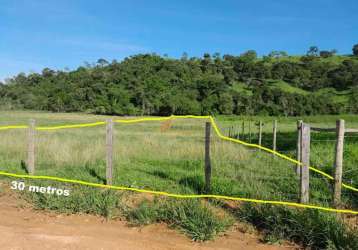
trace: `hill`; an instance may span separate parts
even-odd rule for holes
[[[228,114],[300,115],[351,113],[358,114],[358,57],[337,55],[321,56],[317,55],[291,56],[276,53],[259,58],[254,51],[248,51],[239,56],[227,55],[222,56],[205,54],[202,58],[188,58],[185,54],[179,59],[164,57],[154,54],[142,54],[129,57],[120,62],[100,59],[94,64],[87,64],[72,71],[53,70],[46,68],[40,73],[25,74],[21,73],[0,85],[0,108],[5,109],[29,109],[59,112],[72,112],[76,111],[100,114],[133,115],[203,114]]]

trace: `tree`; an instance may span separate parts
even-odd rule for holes
[[[335,49],[333,49],[329,51],[325,50],[323,50],[319,52],[320,57],[327,58],[333,56],[337,53],[337,50]]]
[[[244,61],[248,62],[251,62],[255,60],[257,58],[257,54],[255,50],[249,50],[240,55],[240,59],[241,57]]]
[[[358,56],[358,44],[355,44],[352,49],[353,53],[353,55]]]
[[[352,94],[349,101],[349,111],[352,113],[357,114],[358,112],[358,104],[357,106],[358,100],[358,87],[354,87],[356,88],[352,88]]]
[[[320,51],[319,55],[321,56],[319,57],[327,58],[333,56],[333,54],[329,51],[325,50],[321,50],[323,51]]]
[[[333,49],[330,51],[332,55],[336,55],[338,52],[338,50],[337,49]]]
[[[101,66],[101,67],[105,67],[103,66],[108,65],[108,61],[102,58],[101,58],[97,60],[97,64]]]
[[[287,52],[283,51],[273,51],[269,53],[268,56],[268,57],[273,58],[279,58],[286,57],[288,56]]]
[[[185,62],[186,61],[188,60],[188,53],[186,52],[184,52],[181,57],[181,60]]]
[[[318,56],[319,52],[319,48],[316,46],[311,46],[307,52],[307,54],[306,52],[307,56],[311,56],[315,57]]]
[[[53,70],[46,68],[40,73],[19,74],[0,85],[0,108],[26,108],[31,109],[70,112],[87,112],[103,114],[130,115],[211,114],[209,113],[232,114],[304,115],[315,114],[335,114],[341,112],[349,112],[358,113],[358,109],[348,109],[349,105],[356,107],[358,80],[358,62],[354,58],[343,56],[344,60],[322,60],[317,56],[318,48],[312,48],[309,56],[303,56],[298,60],[288,57],[282,60],[276,60],[275,57],[286,57],[286,53],[280,51],[271,53],[265,59],[257,57],[256,51],[248,51],[239,56],[229,55],[220,56],[218,53],[189,58],[185,54],[180,59],[168,58],[154,54],[141,54],[128,57],[121,61],[113,61],[109,63],[102,58],[94,64],[88,64],[71,71]],[[346,91],[349,96],[352,91],[352,97],[345,98],[344,103],[336,104],[332,101],[337,95],[335,90]],[[316,91],[322,89],[327,92],[325,88],[335,88],[328,94],[317,97],[317,93],[311,94],[302,90]],[[331,56],[335,51],[321,51],[321,56]]]

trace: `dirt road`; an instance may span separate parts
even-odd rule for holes
[[[215,249],[295,249],[292,247],[265,245],[259,242],[259,237],[251,234],[247,234],[237,231],[230,232],[223,236],[219,237],[214,241],[199,243],[193,242],[183,235],[173,230],[162,224],[152,225],[140,228],[136,227],[128,227],[125,222],[115,220],[107,221],[100,217],[84,215],[65,215],[54,213],[39,211],[35,211],[28,207],[23,208],[19,207],[19,201],[7,195],[0,196],[0,249],[114,249],[137,249],[152,250],[156,249],[160,250],[165,249],[200,249],[204,250]]]

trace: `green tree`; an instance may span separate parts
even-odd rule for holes
[[[353,55],[358,56],[358,44],[355,44],[352,49],[353,53]]]
[[[319,55],[319,48],[316,46],[311,46],[307,52],[307,54],[306,52],[307,56],[311,56],[315,57]]]

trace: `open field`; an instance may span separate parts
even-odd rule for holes
[[[268,237],[268,241],[277,241],[277,238],[286,238],[314,248],[331,244],[356,244],[358,237],[353,233],[344,233],[346,229],[342,225],[342,238],[333,239],[329,235],[340,225],[331,214],[308,211],[302,211],[295,209],[261,207],[254,204],[248,207],[235,204],[235,209],[227,209],[224,201],[213,201],[203,204],[199,201],[177,201],[158,198],[140,199],[134,207],[122,201],[132,199],[135,195],[115,192],[99,191],[95,189],[66,184],[56,184],[71,188],[72,194],[66,198],[35,193],[23,195],[40,208],[57,210],[69,213],[76,212],[94,213],[109,217],[124,216],[134,224],[146,224],[160,221],[169,223],[179,228],[191,237],[198,240],[206,240],[227,229],[237,218],[256,224],[255,220],[261,213],[286,214],[288,220],[295,218],[298,223],[309,223],[310,217],[317,223],[321,221],[328,231],[325,236],[303,237],[306,232],[295,232],[295,236],[283,233]],[[204,120],[186,119],[179,119],[165,125],[157,121],[132,124],[116,124],[114,142],[114,185],[184,194],[204,194]],[[212,194],[268,200],[298,202],[299,182],[294,170],[295,165],[287,161],[258,150],[221,140],[212,133]],[[36,175],[48,175],[105,184],[105,126],[70,129],[50,131],[37,131],[36,140]],[[0,125],[16,125],[27,124],[30,118],[35,119],[38,126],[84,123],[104,120],[108,117],[79,114],[56,114],[18,111],[20,112],[0,112]],[[22,162],[26,160],[26,130],[5,130],[1,132],[0,161],[1,170],[16,173],[26,173]],[[313,136],[312,153],[312,165],[332,175],[334,143],[330,134],[318,134]],[[278,118],[278,151],[294,157],[296,141],[296,118]],[[344,181],[354,186],[358,183],[357,167],[358,138],[353,135],[347,135],[344,164]],[[330,207],[332,202],[332,186],[327,179],[316,174],[311,174],[311,204]],[[265,121],[263,146],[272,147],[272,117],[229,117],[221,116],[216,119],[223,133],[227,133],[229,127],[241,124],[243,119],[247,123],[249,119]],[[303,121],[320,126],[335,127],[336,116],[322,116],[320,117],[303,117]],[[343,192],[344,207],[357,210],[356,195],[351,192]],[[347,121],[347,127],[358,128],[358,118],[354,116],[339,116]],[[251,141],[256,143],[255,129],[253,125]],[[275,221],[277,228],[283,227],[284,221]],[[32,183],[53,184],[49,181],[33,181]],[[246,129],[245,140],[249,139]],[[224,212],[216,213],[218,208]],[[313,230],[306,224],[307,230]],[[316,228],[318,234],[322,228]]]
[[[354,115],[341,115],[331,116],[286,117],[279,117],[275,118],[271,117],[245,116],[241,117],[221,116],[219,122],[227,135],[229,130],[233,125],[235,133],[242,131],[242,122],[245,121],[245,134],[239,138],[250,142],[250,137],[248,134],[248,124],[251,119],[251,143],[258,143],[258,127],[256,124],[260,121],[264,122],[263,131],[262,145],[272,149],[273,135],[272,136],[273,119],[277,120],[278,127],[277,130],[277,151],[295,158],[297,145],[297,120],[302,120],[306,123],[308,123],[315,127],[326,128],[336,128],[336,120],[340,119],[344,119],[346,128],[358,128],[358,116]],[[336,134],[325,132],[311,132],[311,165],[333,176],[333,168],[335,152],[335,146]],[[343,172],[343,182],[357,186],[358,182],[358,134],[350,133],[345,133]]]

